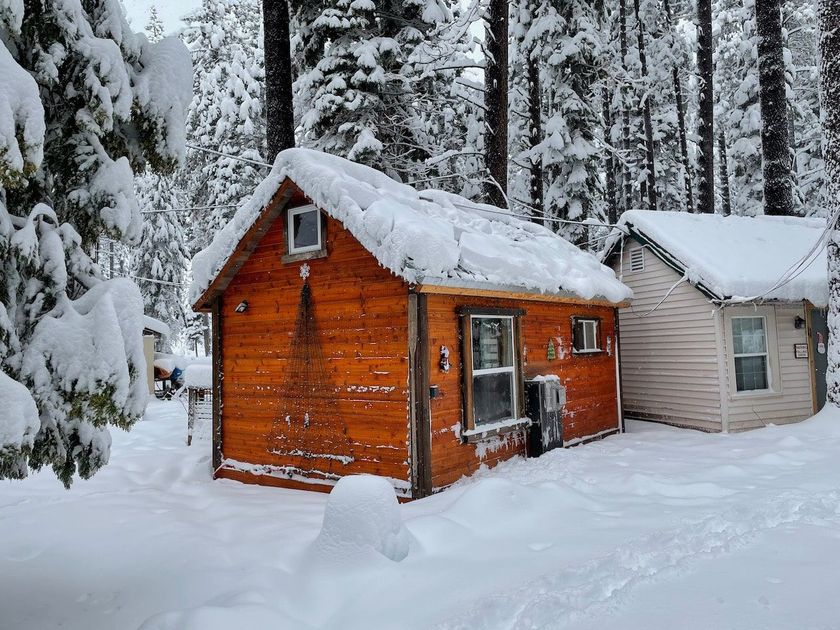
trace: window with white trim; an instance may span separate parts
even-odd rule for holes
[[[287,217],[288,254],[298,254],[316,251],[322,249],[321,213],[314,205],[309,205],[289,209]]]
[[[770,389],[768,345],[766,331],[766,319],[762,316],[751,316],[747,317],[735,317],[731,319],[736,392],[762,391]]]
[[[472,356],[472,372],[471,376],[472,396],[472,419],[475,427],[514,419],[518,416],[517,377],[514,320],[513,316],[492,316],[470,315],[470,332]]]
[[[592,318],[573,318],[573,351],[576,353],[593,353],[601,351],[600,338],[600,320]]]
[[[643,248],[638,248],[630,251],[630,272],[642,272],[645,268],[645,252]]]

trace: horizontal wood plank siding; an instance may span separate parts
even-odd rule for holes
[[[813,411],[813,403],[811,385],[810,364],[807,359],[796,359],[794,352],[794,344],[806,344],[808,340],[806,328],[796,329],[793,322],[797,316],[805,318],[805,305],[774,305],[774,310],[779,362],[781,391],[770,395],[739,396],[732,393],[733,387],[731,380],[735,376],[728,370],[731,362],[727,361],[727,372],[729,383],[729,419],[730,431],[741,431],[773,424],[782,424],[800,421],[812,415]],[[741,307],[738,312],[750,315],[750,309]],[[725,311],[732,311],[732,307],[727,307]]]
[[[305,261],[310,267],[309,281],[327,387],[312,395],[333,403],[333,417],[294,433],[305,438],[297,445],[301,453],[280,455],[269,446],[283,428],[284,409],[280,409],[281,391],[291,368],[290,351],[294,337],[302,285],[300,269],[304,262],[282,263],[281,258],[286,251],[283,212],[227,287],[222,298],[221,336],[223,345],[223,456],[232,463],[218,475],[263,484],[313,489],[328,489],[335,479],[346,474],[369,473],[390,477],[401,489],[408,487],[408,387],[407,284],[386,270],[338,222],[325,216],[327,257]],[[248,301],[248,311],[237,314],[234,309],[243,299]]]
[[[630,253],[642,246],[631,240],[626,240],[622,266],[620,256],[615,257],[614,268],[621,278],[634,292],[633,306],[619,310],[621,341],[621,364],[623,408],[626,416],[660,421],[712,431],[720,431],[722,427],[720,381],[718,363],[714,307],[703,294],[686,282],[674,287],[681,277],[646,249],[644,270],[631,272]],[[659,305],[670,290],[670,295]]]
[[[432,463],[432,485],[437,489],[450,485],[463,476],[471,474],[483,465],[491,466],[514,455],[525,455],[525,437],[522,431],[473,443],[463,443],[460,437],[463,417],[461,374],[461,323],[457,313],[460,306],[477,306],[495,308],[523,308],[526,314],[521,319],[521,347],[524,375],[528,378],[541,374],[557,374],[568,390],[564,421],[564,440],[569,441],[595,435],[618,427],[618,415],[615,370],[614,308],[601,306],[569,305],[533,301],[475,298],[429,294],[428,299],[430,385],[439,387],[439,395],[431,401]],[[572,320],[574,316],[601,318],[601,340],[610,346],[610,352],[581,356],[572,354]],[[451,368],[446,374],[439,367],[440,346],[449,348]],[[551,361],[547,358],[549,338],[554,341],[557,359]]]

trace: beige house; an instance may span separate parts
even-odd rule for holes
[[[823,220],[773,217],[729,217],[673,212],[629,211],[620,220],[621,233],[611,237],[602,258],[634,292],[633,304],[619,312],[621,381],[625,416],[715,432],[741,431],[772,424],[796,422],[809,417],[824,404],[827,334],[825,306],[828,300],[826,261],[822,245],[827,226]]]

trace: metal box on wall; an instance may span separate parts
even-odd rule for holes
[[[528,436],[528,457],[536,457],[549,450],[563,446],[562,424],[563,410],[566,400],[566,390],[557,378],[547,378],[543,377],[525,382],[526,414],[533,421]]]

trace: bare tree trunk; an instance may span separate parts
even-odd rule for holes
[[[611,149],[607,155],[605,168],[606,172],[607,214],[608,223],[615,225],[618,219],[617,196],[616,169],[614,153]],[[609,91],[605,85],[602,91],[602,104],[605,133],[609,134],[614,124],[609,94]]]
[[[281,151],[295,146],[293,101],[292,100],[292,72],[290,50],[289,8],[286,0],[263,0],[264,55],[265,69],[265,99],[267,148],[269,161],[273,162],[277,154]]]
[[[529,184],[531,201],[533,209],[532,221],[539,224],[544,225],[544,204],[543,169],[541,155],[537,154],[536,148],[542,141],[541,100],[541,88],[539,72],[539,67],[535,58],[529,54],[527,65],[527,73],[529,101],[529,145],[532,151]]]
[[[761,134],[762,142],[765,215],[794,215],[792,191],[790,140],[789,136],[787,103],[780,0],[756,0],[756,24],[758,39],[758,56],[762,128]]]
[[[714,90],[713,79],[714,75],[712,17],[712,0],[697,0],[698,20],[698,71],[700,82],[699,126],[698,133],[700,140],[698,147],[699,186],[697,211],[704,213],[714,213],[715,206],[714,187]]]
[[[657,195],[655,165],[655,150],[653,136],[651,97],[650,90],[645,94],[643,108],[643,116],[645,135],[647,182],[647,194],[649,207],[653,210],[657,210]],[[637,26],[637,36],[639,56],[642,74],[646,86],[649,74],[646,56],[644,27],[640,15],[640,0],[634,0],[634,7]]]
[[[627,22],[626,0],[619,0],[620,42],[624,75],[621,80],[621,87],[622,131],[623,169],[622,173],[623,197],[624,211],[633,209],[633,197],[632,184],[628,162],[630,158],[630,108],[627,81],[629,75],[627,65],[628,46],[626,20]]]
[[[205,356],[211,356],[211,352],[214,350],[211,347],[211,328],[210,317],[207,313],[203,313],[202,318],[203,334],[204,350]]]
[[[486,196],[489,203],[502,207],[506,207],[508,152],[508,2],[504,0],[490,0],[488,20],[486,26],[486,44],[487,54],[485,71],[485,165],[491,180],[485,187]]]
[[[824,154],[826,173],[828,206],[833,222],[832,234],[828,244],[828,275],[829,289],[827,395],[827,402],[840,408],[840,219],[840,123],[840,3],[835,0],[820,0],[819,11],[820,39],[821,96],[824,112]]]
[[[678,67],[674,65],[672,69],[672,78],[674,89],[678,123],[678,131],[684,174],[684,182],[686,193],[687,210],[694,213],[694,202],[692,170],[688,148],[686,118],[686,108],[683,93],[683,89]],[[670,0],[664,0],[664,6],[668,28],[673,33],[673,18]]]
[[[722,210],[725,217],[731,215],[731,194],[729,182],[728,160],[725,134],[722,130],[719,135],[719,149],[718,153],[719,165],[719,172],[721,189],[722,205]]]

